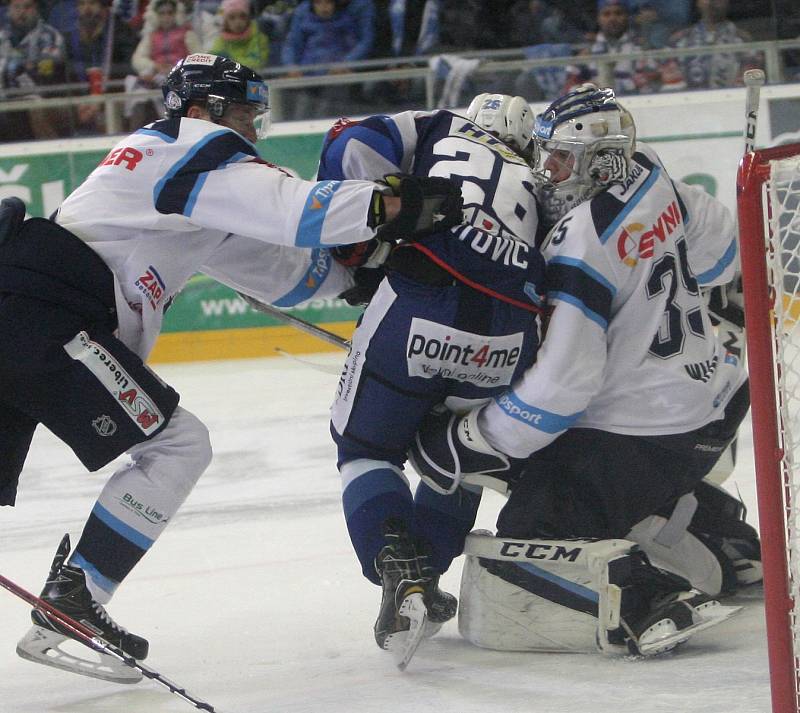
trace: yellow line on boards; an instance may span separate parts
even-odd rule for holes
[[[279,350],[293,354],[303,354],[343,350],[311,335],[306,334],[290,326],[277,326],[184,332],[162,333],[147,361],[155,363],[265,357],[279,355]],[[356,322],[339,322],[318,325],[340,336],[350,339]]]

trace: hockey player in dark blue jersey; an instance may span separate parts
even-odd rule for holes
[[[541,334],[543,260],[534,244],[538,226],[535,176],[530,167],[532,116],[528,104],[520,97],[483,94],[474,100],[465,117],[448,111],[412,112],[337,123],[324,140],[319,179],[373,178],[401,171],[417,175],[447,177],[459,184],[464,200],[464,225],[395,247],[385,264],[386,275],[360,319],[341,378],[332,411],[331,431],[337,446],[347,527],[365,578],[384,587],[375,633],[377,645],[394,653],[403,669],[422,638],[433,633],[456,612],[456,598],[438,589],[438,578],[462,550],[464,539],[474,523],[481,492],[475,484],[462,484],[448,494],[422,482],[413,496],[402,468],[415,433],[430,410],[443,404],[456,410],[484,401],[504,389],[534,361]],[[474,123],[479,116],[486,129]]]

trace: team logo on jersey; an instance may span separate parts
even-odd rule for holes
[[[165,293],[165,284],[156,269],[151,264],[147,269],[134,283],[138,290],[142,293],[153,310],[157,309]]]
[[[683,220],[681,211],[676,201],[672,201],[659,215],[658,219],[647,231],[643,224],[636,222],[625,225],[617,238],[617,248],[618,254],[623,263],[630,267],[634,267],[640,259],[648,259],[654,256],[656,241],[663,243],[681,224]]]
[[[92,421],[92,425],[95,431],[102,437],[110,437],[117,431],[117,424],[107,415],[102,415]]]
[[[523,340],[523,332],[502,336],[485,336],[459,330],[420,318],[413,318],[407,341],[407,364],[409,376],[418,376],[424,378],[448,378],[486,388],[510,384],[515,367],[520,357]]]

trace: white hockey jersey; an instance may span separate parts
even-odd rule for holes
[[[634,156],[632,171],[625,185],[616,185],[572,210],[553,228],[542,250],[547,263],[548,299],[553,309],[535,365],[506,392],[485,407],[478,418],[481,429],[493,446],[510,455],[523,458],[547,445],[566,429],[576,427],[593,428],[621,434],[660,435],[687,432],[721,417],[727,402],[747,377],[737,355],[727,351],[715,335],[699,288],[730,282],[736,269],[735,225],[724,206],[700,189],[672,181],[654,153],[642,145]]]
[[[156,122],[123,139],[59,208],[55,220],[87,243],[102,257],[115,275],[120,339],[143,359],[147,356],[160,330],[165,306],[193,274],[202,272],[259,300],[288,307],[314,297],[335,295],[353,284],[348,270],[334,261],[325,246],[366,241],[376,234],[365,222],[376,185],[366,181],[303,181],[260,159],[255,146],[232,130],[204,120],[183,118]]]

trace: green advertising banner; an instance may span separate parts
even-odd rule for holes
[[[257,311],[232,290],[205,276],[200,275],[193,277],[166,313],[163,333],[279,326],[284,323],[271,316]],[[349,306],[343,299],[320,299],[310,301],[302,306],[287,311],[313,324],[333,322],[356,321],[362,309]]]

